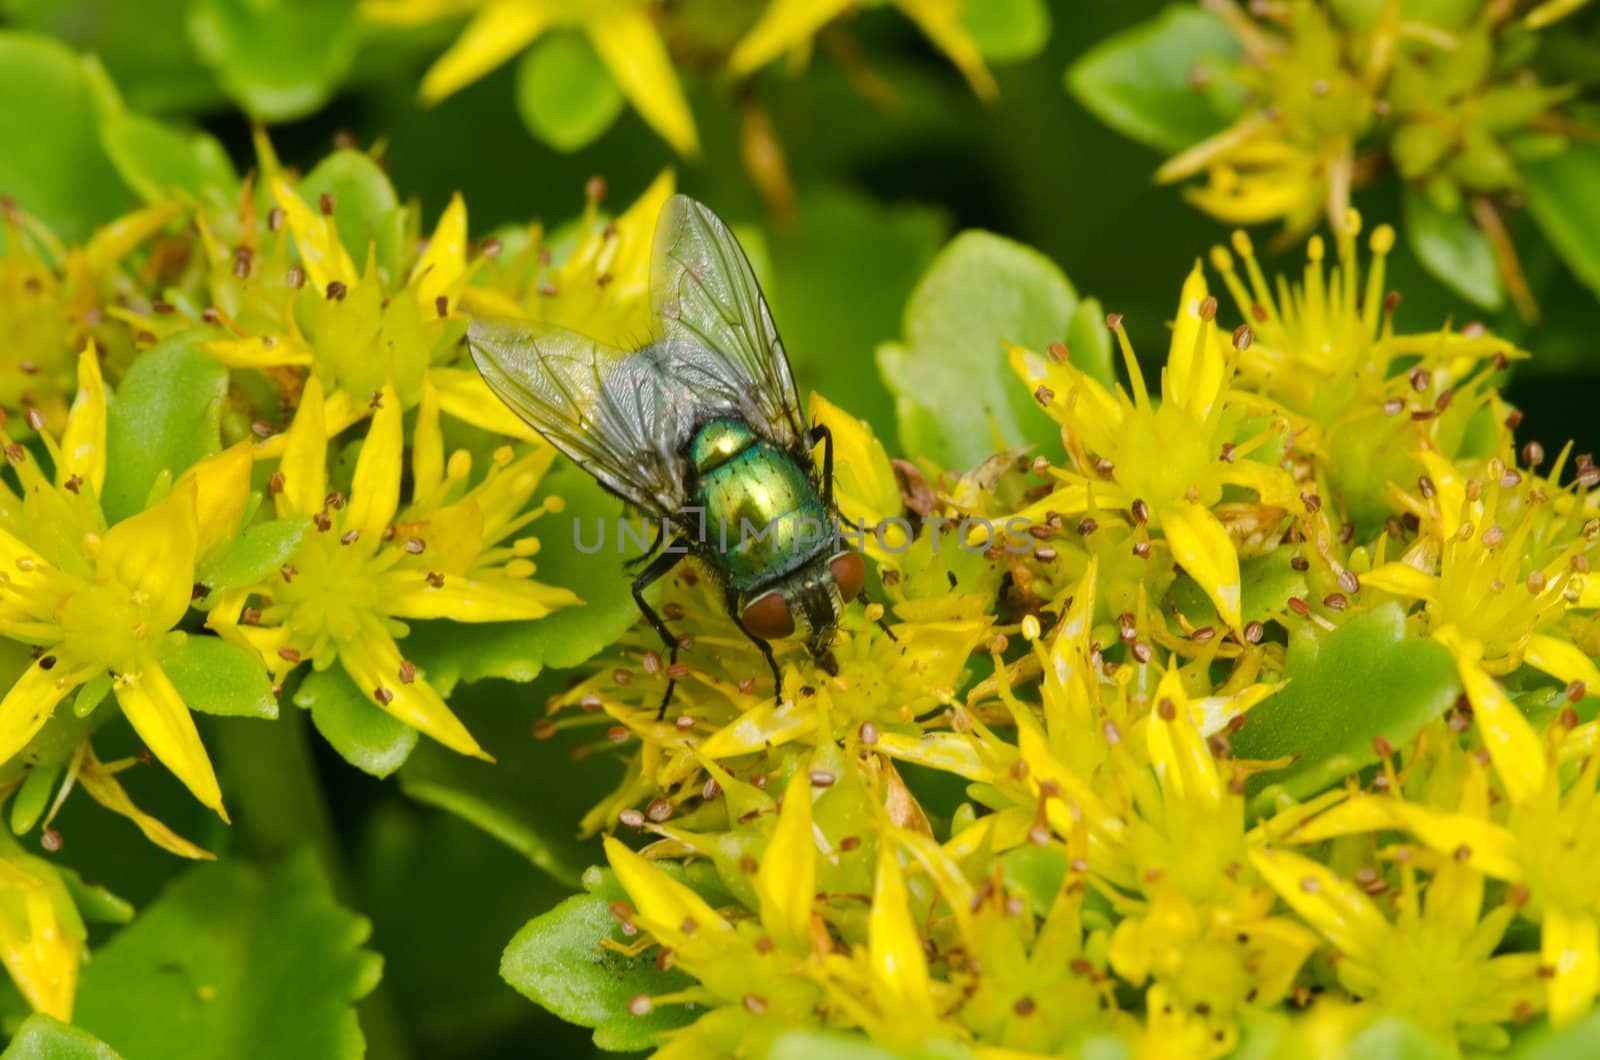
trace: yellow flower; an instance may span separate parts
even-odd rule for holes
[[[89,680],[108,675],[120,708],[149,750],[181,779],[198,800],[224,815],[217,781],[190,714],[159,661],[162,643],[187,612],[194,586],[197,557],[233,530],[224,513],[232,512],[235,525],[249,485],[249,454],[238,446],[184,472],[167,495],[144,511],[108,528],[97,498],[105,480],[105,392],[93,348],[79,358],[79,394],[59,445],[45,434],[55,465],[54,480],[46,477],[27,450],[5,438],[7,456],[23,492],[0,491],[0,564],[8,574],[0,586],[0,633],[35,647],[39,655],[0,702],[0,762],[15,756],[42,727],[60,701]]]
[[[1509,901],[1484,912],[1484,874],[1448,856],[1435,859],[1425,888],[1417,879],[1417,866],[1408,858],[1399,861],[1399,887],[1392,899],[1392,918],[1362,889],[1321,864],[1286,849],[1264,848],[1251,852],[1251,863],[1287,905],[1318,930],[1339,955],[1335,967],[1340,984],[1356,997],[1389,1014],[1405,1017],[1473,1046],[1502,1049],[1510,1040],[1500,1023],[1530,1018],[1544,1003],[1539,954],[1528,953],[1495,954],[1518,909]],[[1375,873],[1368,891],[1387,889]]]
[[[58,869],[45,860],[24,852],[8,832],[0,829],[0,961],[32,1009],[66,1022],[71,1022],[76,988],[87,932]]]
[[[267,581],[224,594],[208,620],[226,636],[257,651],[279,678],[304,660],[320,670],[337,663],[380,709],[459,752],[487,757],[422,673],[403,657],[397,641],[409,631],[404,620],[444,618],[461,622],[529,620],[578,601],[570,592],[533,581],[536,538],[511,538],[556,501],[530,509],[526,505],[554,456],[545,446],[517,458],[509,448],[500,450],[485,479],[466,490],[471,461],[464,451],[445,459],[436,401],[425,388],[419,412],[413,469],[417,504],[401,511],[402,407],[392,385],[382,389],[357,461],[349,496],[329,487],[322,387],[313,375],[286,439],[280,469],[271,482],[278,517],[309,519],[314,525],[288,563]],[[263,605],[241,625],[244,604],[254,595]]]
[[[428,70],[419,89],[423,104],[435,104],[489,73],[553,29],[572,28],[584,33],[620,90],[647,123],[682,155],[697,155],[699,145],[693,117],[676,76],[666,44],[655,24],[649,0],[376,0],[364,0],[363,13],[372,20],[402,25],[415,25],[471,12],[473,17],[454,44]]]
[[[85,245],[64,246],[45,226],[0,196],[0,337],[0,408],[14,413],[33,408],[41,412],[50,429],[60,431],[75,380],[76,354],[94,336],[103,336],[93,323],[104,301],[120,288],[122,262],[135,248],[161,230],[179,211],[173,204],[136,211],[99,229]]]
[[[1128,521],[1143,542],[1159,529],[1175,562],[1203,588],[1230,629],[1241,627],[1239,559],[1226,526],[1213,511],[1228,485],[1253,492],[1261,510],[1278,509],[1277,518],[1302,503],[1291,479],[1276,466],[1248,458],[1280,429],[1271,423],[1259,424],[1249,436],[1241,434],[1244,408],[1229,397],[1234,364],[1229,340],[1214,323],[1216,300],[1210,297],[1198,262],[1184,284],[1163,379],[1162,402],[1153,402],[1119,318],[1111,318],[1127,366],[1132,396],[1119,387],[1115,395],[1063,358],[1012,348],[1011,364],[1049,414],[1063,426],[1073,467],[1054,472],[1063,485],[1017,514],[1037,522],[1048,512],[1077,517],[1097,506],[1128,511]]]
[[[803,56],[809,49],[812,36],[854,6],[854,0],[772,0],[757,22],[740,41],[729,58],[729,69],[737,76],[747,76],[786,52]],[[957,66],[975,93],[986,101],[995,99],[999,91],[977,45],[960,21],[963,4],[982,0],[888,0],[923,31],[924,35]]]

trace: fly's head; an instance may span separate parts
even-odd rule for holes
[[[865,564],[861,554],[851,551],[842,551],[829,556],[821,555],[789,574],[747,596],[741,607],[740,621],[751,634],[763,640],[779,640],[794,636],[803,637],[809,652],[818,666],[832,675],[838,671],[830,648],[843,610],[860,594],[865,577]]]

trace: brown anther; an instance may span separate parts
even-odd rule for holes
[[[51,853],[59,852],[63,846],[63,841],[60,833],[56,829],[47,827],[41,832],[40,845],[45,851]]]
[[[274,233],[280,231],[285,217],[285,213],[283,209],[275,206],[269,210],[266,219],[268,230]]]
[[[273,427],[264,421],[256,420],[251,423],[250,428],[252,434],[259,438],[265,439],[270,437],[275,433]]]
[[[1216,298],[1208,295],[1200,304],[1198,308],[1198,315],[1201,320],[1207,322],[1214,320],[1217,310],[1218,304]]]
[[[287,270],[285,278],[287,286],[293,289],[299,289],[305,284],[307,277],[305,270],[299,264],[291,267]]]
[[[1253,342],[1253,330],[1246,324],[1241,324],[1234,331],[1232,337],[1232,344],[1236,350],[1242,352],[1248,349]]]
[[[1103,457],[1097,457],[1093,464],[1093,468],[1098,475],[1105,478],[1110,478],[1116,468],[1114,464],[1109,458]]]
[[[1523,420],[1524,416],[1521,410],[1513,409],[1508,414],[1505,419],[1505,424],[1509,429],[1514,430],[1520,426]]]
[[[444,318],[449,316],[450,309],[448,296],[444,295],[439,295],[435,300],[435,306],[437,313],[440,318]]]
[[[829,772],[822,770],[812,770],[809,775],[809,781],[812,787],[817,788],[825,788],[830,787],[837,781],[835,775]]]
[[[1111,331],[1115,332],[1121,327],[1123,319],[1123,315],[1119,313],[1108,313],[1106,317],[1106,325]]]
[[[1266,307],[1262,303],[1252,303],[1250,310],[1252,318],[1259,323],[1265,323],[1270,319],[1270,315]]]
[[[1530,593],[1536,595],[1542,592],[1546,586],[1546,577],[1544,573],[1541,569],[1536,568],[1529,573],[1526,582],[1526,587]]]
[[[1442,414],[1449,406],[1453,398],[1453,389],[1445,389],[1437,398],[1435,402],[1435,409]]]
[[[426,543],[422,538],[416,537],[409,537],[405,545],[405,550],[408,554],[419,555],[425,551],[426,547]]]
[[[1091,517],[1086,517],[1079,522],[1077,529],[1078,533],[1083,536],[1087,536],[1095,532],[1098,528],[1098,524],[1096,520]]]
[[[1361,590],[1361,583],[1359,577],[1355,572],[1348,569],[1340,570],[1336,580],[1339,586],[1345,593],[1354,595]]]
[[[1042,825],[1036,824],[1027,831],[1027,838],[1030,843],[1039,846],[1047,846],[1050,839],[1050,833],[1048,829]]]
[[[1132,547],[1132,554],[1141,559],[1148,559],[1151,551],[1151,544],[1147,541],[1136,541]]]
[[[627,827],[637,829],[642,827],[645,822],[645,815],[636,808],[626,808],[619,813],[619,822]]]
[[[429,572],[426,576],[426,581],[429,586],[436,589],[444,587],[445,579],[443,572]]]
[[[1313,894],[1319,893],[1321,888],[1320,880],[1315,877],[1308,877],[1301,878],[1300,885],[1301,889],[1306,893]]]
[[[1394,416],[1399,414],[1405,409],[1405,403],[1401,398],[1395,397],[1383,401],[1383,410],[1387,416]]]
[[[1207,738],[1206,742],[1209,751],[1215,759],[1227,759],[1232,753],[1231,742],[1224,733],[1217,733]]]
[[[1308,615],[1310,610],[1309,605],[1303,598],[1297,597],[1291,597],[1288,601],[1288,606],[1291,611],[1298,615],[1303,616]]]
[[[1325,609],[1336,612],[1341,612],[1347,609],[1349,605],[1348,598],[1341,593],[1331,593],[1324,597],[1323,601],[1323,605]]]
[[[1436,496],[1436,486],[1430,476],[1423,475],[1418,477],[1418,485],[1421,496],[1425,499],[1430,499]]]
[[[12,443],[5,447],[5,455],[8,462],[14,466],[19,466],[26,461],[26,451],[20,444]]]
[[[359,529],[352,529],[341,535],[340,540],[341,544],[348,545],[355,543],[359,539],[360,533]]]
[[[404,684],[410,684],[414,683],[416,676],[416,668],[413,662],[409,660],[402,660],[398,668],[398,676],[400,681]]]
[[[675,809],[671,802],[663,798],[656,798],[647,804],[645,812],[649,820],[656,823],[662,823],[674,817]]]
[[[1244,626],[1243,635],[1246,642],[1253,644],[1258,643],[1263,639],[1264,633],[1264,627],[1262,623],[1258,621],[1251,621]]]
[[[373,696],[380,705],[388,705],[393,701],[394,693],[386,687],[378,686],[373,691]]]
[[[331,281],[327,284],[326,291],[326,298],[331,301],[342,301],[348,293],[348,288],[342,281]]]
[[[1048,406],[1054,397],[1054,392],[1046,386],[1041,385],[1034,391],[1034,396],[1037,402],[1042,406]]]
[[[1051,360],[1057,363],[1066,363],[1070,358],[1070,353],[1067,347],[1061,342],[1052,342],[1047,347],[1047,354]]]
[[[1031,1015],[1037,1008],[1036,1002],[1030,997],[1024,996],[1016,1001],[1013,1006],[1015,1013],[1019,1016],[1025,1017]]]
[[[1415,368],[1410,371],[1408,378],[1413,390],[1420,392],[1425,391],[1431,384],[1431,374],[1424,368]]]
[[[766,1002],[759,996],[753,993],[744,995],[742,1001],[744,1008],[752,1014],[759,1015],[765,1012],[766,1008]]]
[[[1308,559],[1301,555],[1296,555],[1290,558],[1290,565],[1293,570],[1303,573],[1309,569],[1310,564]]]
[[[1545,454],[1542,445],[1536,441],[1530,441],[1523,446],[1521,453],[1522,464],[1531,470],[1537,468],[1545,460]]]
[[[1167,697],[1163,697],[1159,702],[1157,708],[1157,713],[1161,719],[1169,722],[1175,720],[1177,716],[1177,709],[1175,704],[1171,698]]]
[[[1131,509],[1131,515],[1136,525],[1144,525],[1148,523],[1150,514],[1148,504],[1141,499],[1136,499],[1132,502]]]
[[[1107,719],[1103,724],[1102,729],[1105,740],[1109,746],[1115,746],[1121,743],[1122,736],[1119,728],[1113,720]]]
[[[1130,653],[1137,662],[1141,664],[1145,664],[1149,663],[1152,657],[1152,650],[1150,646],[1142,642],[1136,642],[1129,648]]]
[[[280,574],[286,583],[292,581],[295,576],[299,573],[297,568],[292,564],[285,564],[280,567]]]
[[[292,647],[284,646],[277,649],[277,654],[280,658],[292,663],[296,663],[301,660],[302,656],[300,651]]]
[[[80,492],[83,479],[75,473],[70,475],[67,480],[63,483],[63,487],[70,492],[76,494]]]
[[[1574,680],[1567,685],[1564,691],[1564,695],[1568,701],[1575,704],[1580,702],[1587,696],[1587,689],[1586,682],[1579,680]]]
[[[631,1015],[638,1017],[642,1017],[650,1014],[653,1009],[653,1003],[647,995],[640,994],[633,997],[628,1001],[627,1008]]]
[[[502,242],[497,238],[491,237],[484,240],[480,245],[480,251],[483,256],[492,259],[497,258],[500,254],[503,247]]]

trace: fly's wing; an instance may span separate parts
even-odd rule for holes
[[[722,405],[734,410],[765,437],[789,449],[805,447],[806,430],[786,353],[754,273],[739,243],[724,223],[707,206],[679,194],[664,206],[655,234],[651,280],[658,346],[667,360],[666,372],[696,388],[707,405]]]
[[[677,454],[682,440],[693,428],[701,403],[666,374],[666,362],[654,346],[630,354],[564,329],[513,320],[477,320],[468,329],[468,345],[474,361],[490,389],[532,427],[608,489],[647,512],[663,518],[677,513],[686,502],[682,458]]]

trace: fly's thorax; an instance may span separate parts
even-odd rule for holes
[[[722,574],[731,588],[741,592],[791,572],[818,555],[830,555],[834,545],[835,529],[832,516],[807,468],[790,452],[754,435],[748,426],[737,421],[716,420],[702,428],[691,441],[688,454],[699,472],[693,502],[704,511],[703,538],[697,551]]]

